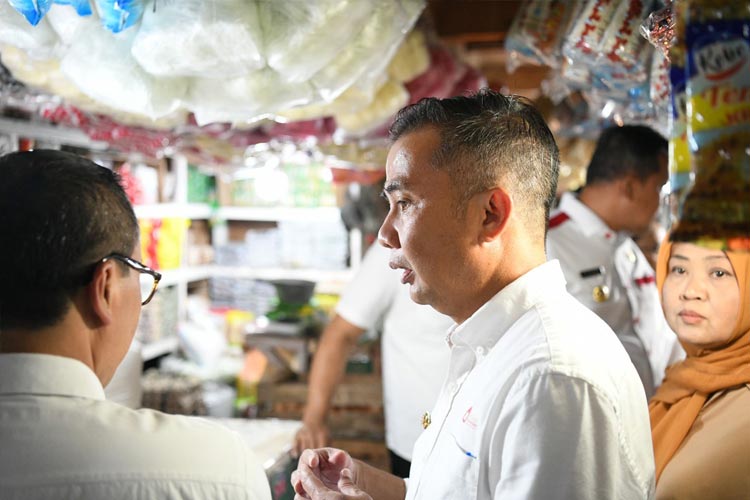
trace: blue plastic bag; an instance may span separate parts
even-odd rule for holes
[[[71,5],[76,11],[79,16],[88,16],[92,14],[91,4],[90,6],[89,0],[53,0],[54,4],[67,5]]]
[[[10,5],[23,15],[32,26],[36,26],[46,14],[49,10],[52,4],[52,0],[9,0]]]
[[[136,24],[140,19],[144,10],[144,2],[141,0],[96,0],[96,5],[103,25],[113,33],[117,33]]]

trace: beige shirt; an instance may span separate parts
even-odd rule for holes
[[[706,404],[699,415],[685,440],[665,468],[656,487],[656,500],[681,499],[750,499],[750,384],[739,388],[715,394]]]

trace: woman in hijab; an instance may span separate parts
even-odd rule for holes
[[[667,370],[664,382],[651,400],[649,405],[656,466],[656,499],[750,498],[750,253],[726,252],[706,248],[689,243],[664,243],[660,248],[657,264],[657,282],[666,319],[679,339],[688,356]]]

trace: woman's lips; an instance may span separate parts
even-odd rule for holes
[[[693,311],[689,310],[684,310],[679,313],[679,317],[687,324],[692,325],[700,323],[701,321],[705,320],[705,317]]]

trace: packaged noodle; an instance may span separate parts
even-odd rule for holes
[[[672,235],[675,240],[717,240],[725,248],[750,248],[750,134],[750,14],[746,5],[732,0],[689,0],[684,11],[687,82],[686,82],[688,134],[694,181],[683,205],[679,223]]]

